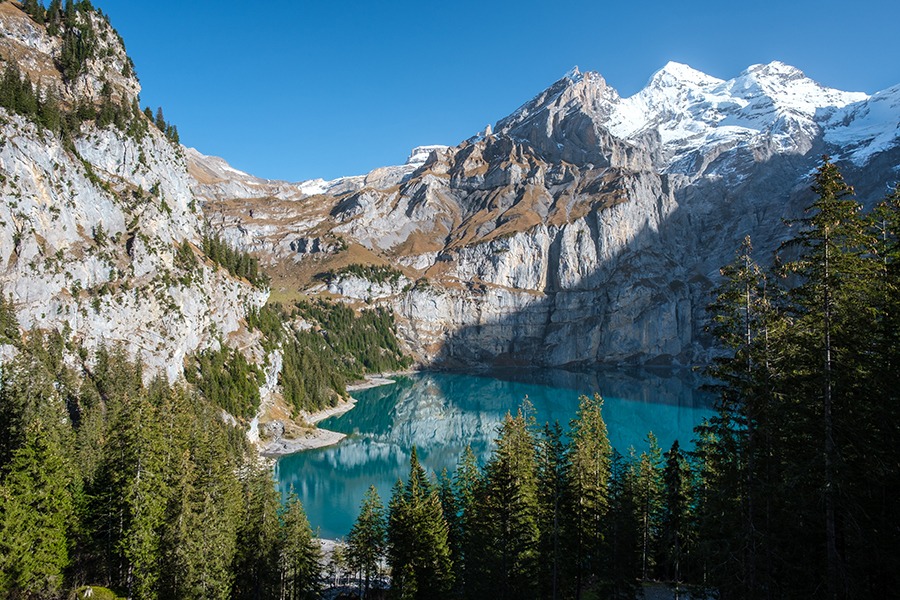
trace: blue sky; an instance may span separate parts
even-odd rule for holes
[[[228,160],[233,166],[262,177],[295,181],[361,174],[379,166],[403,163],[412,146],[430,144],[456,144],[513,111],[575,66],[600,72],[624,97],[636,93],[667,60],[678,61],[725,80],[752,64],[779,60],[795,66],[823,84],[845,90],[872,92],[900,83],[900,43],[896,34],[900,5],[896,0],[715,2],[636,0],[575,0],[496,2],[489,0],[407,1],[283,0],[279,2],[158,0],[151,3],[128,0],[94,0],[121,33],[142,82],[142,104],[163,107],[166,118],[178,126],[182,143]]]

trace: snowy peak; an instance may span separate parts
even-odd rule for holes
[[[582,79],[582,75],[577,65],[571,69],[564,75],[564,79],[568,79],[574,83],[576,83]]]
[[[868,94],[827,88],[806,76],[800,69],[776,60],[767,64],[753,64],[733,79],[723,80],[704,73],[682,63],[670,62],[651,76],[646,86],[632,97],[622,98],[598,73],[574,69],[498,124],[495,131],[526,142],[549,158],[605,164],[599,155],[616,155],[616,141],[643,147],[653,146],[654,162],[663,172],[685,172],[705,167],[708,161],[696,159],[700,156],[718,156],[723,152],[738,153],[746,151],[757,160],[781,153],[807,154],[822,137],[826,143],[838,144],[840,140],[853,140],[856,159],[897,142],[896,124],[900,119],[900,112],[887,91],[878,96],[878,101],[870,106]],[[607,148],[590,148],[595,143],[607,144]],[[864,152],[861,147],[876,144]]]
[[[897,144],[900,139],[900,84],[881,91],[862,101],[849,104],[837,110],[820,112],[824,122],[825,134],[825,141],[840,149],[833,154],[835,158],[846,158],[858,165],[863,165],[872,156]]]
[[[405,165],[409,166],[413,166],[417,168],[424,165],[433,152],[439,152],[448,148],[446,145],[427,145],[423,146],[418,146],[412,149]]]
[[[650,78],[646,88],[656,89],[676,87],[697,88],[701,89],[714,87],[723,83],[723,81],[692,68],[686,64],[670,61]]]
[[[792,111],[812,118],[818,109],[826,107],[842,107],[853,102],[864,101],[867,97],[865,93],[846,92],[825,87],[809,78],[797,68],[777,61],[764,65],[754,65],[745,70],[739,77],[727,82],[726,89],[731,95],[751,101],[764,97],[776,108],[783,111]]]

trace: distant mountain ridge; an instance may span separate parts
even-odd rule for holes
[[[494,126],[456,146],[431,150],[425,163],[388,168],[326,186],[294,185],[292,195],[252,196],[221,185],[195,187],[208,219],[233,243],[262,257],[278,274],[273,286],[284,294],[326,292],[350,302],[381,303],[394,309],[407,343],[423,363],[479,365],[498,363],[558,365],[608,363],[687,365],[709,360],[703,322],[720,266],[730,261],[741,239],[750,234],[761,260],[765,263],[788,234],[782,220],[799,216],[811,201],[809,177],[824,153],[834,156],[864,203],[879,201],[900,177],[900,85],[871,95],[826,88],[782,62],[751,66],[734,79],[720,80],[678,63],[668,63],[635,95],[624,99],[597,73],[572,70]],[[354,262],[395,265],[404,274],[393,286],[349,275],[317,280],[313,275]]]

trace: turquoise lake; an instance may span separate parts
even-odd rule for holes
[[[690,374],[621,370],[581,373],[552,370],[508,370],[486,374],[422,373],[399,377],[397,383],[352,393],[359,400],[353,411],[319,422],[320,427],[349,434],[340,444],[283,457],[276,463],[275,474],[280,491],[284,494],[292,487],[301,499],[312,526],[321,537],[334,539],[346,536],[355,521],[363,494],[374,483],[386,506],[397,478],[406,479],[411,448],[416,445],[422,463],[431,472],[452,471],[466,445],[470,445],[483,464],[489,456],[496,431],[507,411],[514,413],[527,395],[539,424],[557,421],[565,428],[576,413],[579,395],[599,393],[604,397],[603,413],[612,446],[626,455],[632,446],[640,453],[646,446],[646,434],[652,430],[664,451],[677,439],[682,446],[690,446],[693,427],[712,414],[712,398]]]

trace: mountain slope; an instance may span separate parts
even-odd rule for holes
[[[64,68],[64,32],[52,35],[9,2],[0,4],[0,57],[7,73],[17,69],[40,89],[41,110],[37,116],[10,107],[0,108],[0,287],[13,301],[19,322],[25,329],[61,330],[88,349],[118,345],[145,362],[148,377],[161,372],[171,380],[181,378],[185,356],[236,334],[245,346],[250,342],[243,320],[246,309],[263,304],[267,294],[229,275],[201,254],[203,218],[193,194],[183,151],[137,109],[139,86],[119,37],[100,14],[79,8],[74,18],[90,50],[77,70]],[[45,106],[57,107],[63,117],[57,128],[48,128],[43,119]]]
[[[602,362],[688,364],[705,359],[706,346],[702,325],[719,266],[729,261],[743,236],[750,234],[764,262],[788,235],[781,220],[799,216],[810,201],[809,176],[823,153],[833,153],[866,204],[879,200],[898,177],[900,112],[894,88],[871,96],[824,88],[793,67],[779,63],[752,66],[727,82],[672,62],[652,76],[645,90],[624,99],[596,73],[571,72],[480,136],[431,154],[427,161],[398,181],[365,180],[357,189],[333,190],[289,202],[234,196],[227,199],[199,190],[208,217],[236,243],[257,252],[285,275],[274,282],[280,293],[329,293],[351,302],[380,302],[394,307],[408,343],[424,362],[464,363],[513,362],[554,365]],[[401,277],[390,286],[339,269],[322,283],[311,276],[354,262],[395,265]]]

